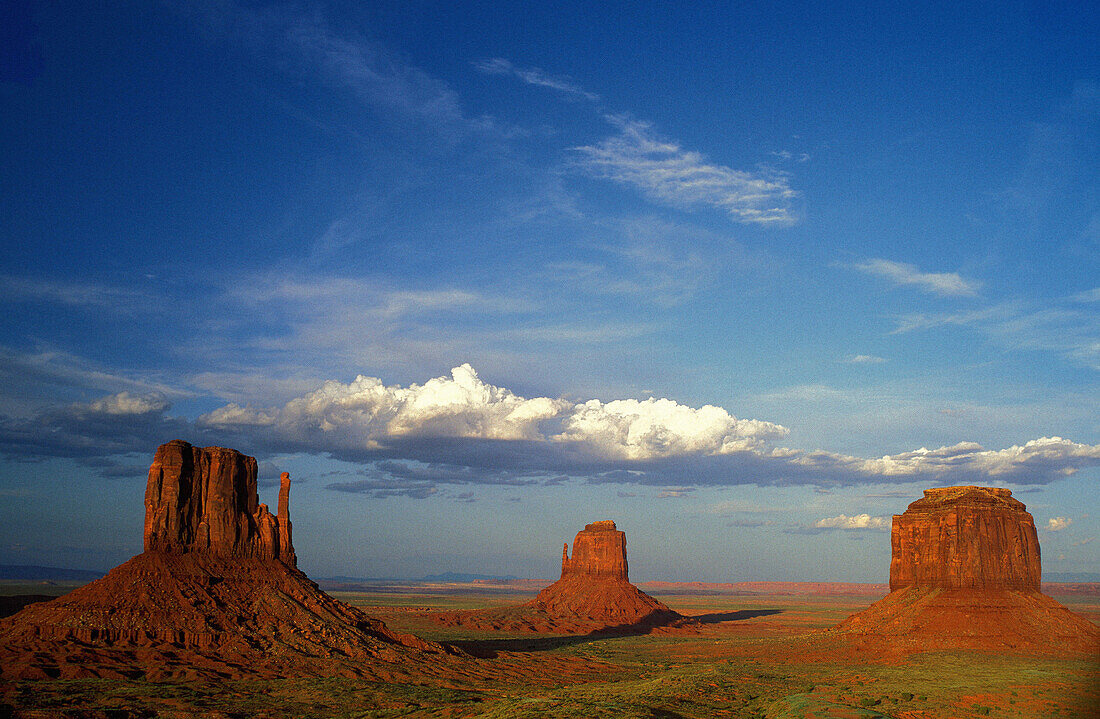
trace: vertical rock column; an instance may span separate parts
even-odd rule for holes
[[[289,495],[291,483],[289,473],[283,472],[280,477],[280,489],[277,518],[279,543],[278,548],[278,556],[280,560],[291,566],[296,566],[296,556],[292,542],[292,525],[289,514]]]

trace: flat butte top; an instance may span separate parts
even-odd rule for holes
[[[1011,490],[1002,488],[971,486],[953,486],[955,487],[934,488],[924,490],[924,497],[915,501],[908,506],[906,513],[934,511],[938,509],[947,509],[958,506],[975,506],[996,507],[1014,511],[1026,511],[1025,505],[1011,496]]]

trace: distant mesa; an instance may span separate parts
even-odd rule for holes
[[[198,448],[178,439],[158,447],[150,470],[145,499],[144,552],[112,570],[104,577],[53,601],[33,604],[0,623],[0,675],[7,678],[92,677],[143,677],[156,680],[169,679],[342,675],[391,678],[403,676],[412,665],[438,668],[443,661],[466,661],[446,656],[450,649],[390,630],[380,621],[328,596],[298,569],[289,514],[290,475],[283,473],[276,516],[257,500],[256,460],[235,450],[217,447]]]
[[[469,612],[446,612],[435,615],[436,620],[446,625],[510,631],[577,633],[604,632],[646,632],[655,628],[673,625],[685,627],[693,623],[629,583],[625,533],[617,529],[613,521],[605,520],[588,524],[574,538],[572,558],[567,543],[563,549],[561,578],[541,591],[535,599],[522,606]]]
[[[902,514],[893,516],[889,595],[848,619],[831,631],[870,640],[899,651],[935,649],[983,649],[1037,651],[1078,651],[1094,654],[1100,649],[1100,628],[1040,592],[1041,571],[1038,538],[1033,518],[1008,489],[970,486],[929,489]]]

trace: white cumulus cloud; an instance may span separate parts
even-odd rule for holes
[[[361,375],[349,384],[329,380],[320,389],[289,402],[279,410],[259,410],[230,405],[200,417],[200,423],[210,425],[274,425],[292,433],[296,430],[317,430],[340,437],[346,442],[368,447],[388,437],[415,436],[456,437],[495,439],[540,439],[539,422],[556,416],[569,405],[566,401],[547,398],[524,399],[508,390],[483,382],[468,363],[453,369],[450,377],[440,377],[406,387],[384,385],[380,379]]]
[[[593,455],[607,458],[639,460],[688,454],[714,455],[758,449],[766,441],[786,435],[786,428],[768,421],[737,419],[722,408],[708,405],[696,409],[667,399],[617,400],[605,403],[596,400],[575,404],[566,400],[542,397],[528,399],[481,380],[469,363],[453,368],[450,377],[435,377],[422,385],[386,386],[380,379],[361,375],[349,384],[328,380],[318,390],[292,400],[281,408],[261,409],[230,404],[201,416],[198,424],[215,427],[273,427],[285,436],[300,438],[319,431],[343,447],[371,448],[391,437],[457,437],[502,440],[532,440],[558,444],[577,443]],[[546,427],[552,420],[561,431],[548,437]]]
[[[718,406],[691,407],[666,398],[573,401],[548,397],[527,398],[483,381],[470,364],[462,364],[447,375],[409,386],[385,385],[380,378],[360,376],[350,383],[332,381],[279,407],[265,408],[228,404],[199,418],[194,425],[199,431],[243,434],[278,451],[330,452],[357,461],[397,460],[465,468],[454,477],[471,482],[473,468],[489,483],[582,477],[595,482],[638,483],[667,487],[691,481],[692,485],[840,483],[924,480],[943,483],[1047,483],[1100,464],[1100,445],[1082,444],[1058,437],[1044,437],[999,450],[988,450],[973,441],[867,459],[829,451],[791,448],[777,444],[790,433],[783,425],[756,419],[741,419]],[[881,518],[867,518],[873,528]],[[431,476],[416,481],[438,481]]]
[[[1055,532],[1065,530],[1072,524],[1072,519],[1060,516],[1049,518],[1047,526],[1048,531]]]
[[[709,405],[696,409],[665,399],[650,398],[645,400],[616,400],[605,403],[593,400],[577,405],[563,422],[563,431],[553,439],[560,441],[578,441],[590,444],[606,456],[628,459],[646,459],[692,453],[710,455],[752,450],[760,447],[765,441],[787,435],[788,429],[766,421],[737,419],[722,408]]]
[[[1079,444],[1059,437],[1043,437],[999,450],[985,450],[979,443],[965,442],[930,450],[925,448],[869,460],[828,453],[811,453],[806,455],[806,460],[822,463],[835,462],[850,465],[867,474],[891,477],[923,475],[945,476],[955,472],[967,472],[994,478],[1002,477],[1006,480],[1025,478],[1030,471],[1070,476],[1085,467],[1100,464],[1100,445]]]
[[[843,529],[848,530],[871,529],[890,529],[890,520],[884,517],[874,517],[864,513],[859,515],[849,516],[842,514],[828,518],[823,518],[814,523],[814,527],[824,529]]]

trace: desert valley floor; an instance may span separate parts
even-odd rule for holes
[[[1100,662],[1087,656],[1066,657],[1053,645],[1048,653],[1015,654],[1010,651],[933,652],[888,656],[853,645],[841,649],[814,631],[834,625],[886,595],[885,585],[802,585],[780,584],[716,585],[645,583],[638,586],[679,613],[698,619],[699,627],[628,636],[523,634],[442,625],[431,617],[438,611],[513,607],[531,599],[546,582],[524,581],[508,583],[394,584],[321,585],[334,596],[368,611],[393,629],[456,645],[477,659],[442,673],[430,665],[395,677],[152,682],[140,679],[106,678],[5,682],[0,688],[0,716],[49,717],[597,717],[809,717],[864,718],[1003,717],[1007,718],[1090,717],[1100,716]],[[1100,624],[1100,585],[1044,585],[1044,591],[1078,614]],[[2,594],[60,594],[73,587],[8,584],[0,586]]]

